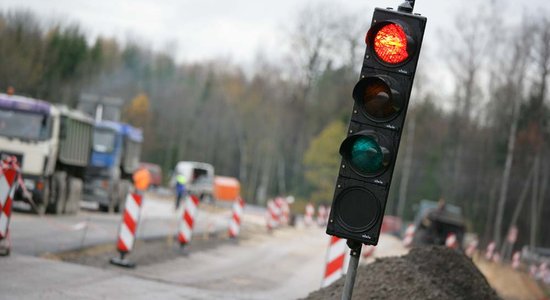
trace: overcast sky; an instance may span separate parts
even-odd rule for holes
[[[288,27],[295,17],[297,11],[313,0],[280,0],[274,1],[250,0],[232,0],[228,1],[210,0],[42,0],[0,0],[0,9],[28,8],[46,19],[61,19],[80,23],[92,39],[97,35],[114,36],[121,40],[131,37],[138,38],[141,42],[150,43],[153,49],[169,49],[180,60],[199,60],[220,56],[229,57],[238,62],[247,62],[253,59],[258,50],[275,55],[283,37],[283,27]],[[490,0],[465,0],[459,1],[437,0],[418,0],[414,11],[428,17],[428,25],[424,44],[436,44],[438,36],[438,28],[449,26],[449,22],[455,11],[466,10],[480,2]],[[371,20],[373,7],[396,7],[402,0],[332,0],[344,9],[364,12],[366,20]],[[516,1],[508,5],[513,17],[520,14],[522,6],[538,7],[544,4],[544,0],[530,0],[528,1]]]
[[[121,41],[131,38],[136,39],[142,44],[150,43],[152,49],[166,51],[175,56],[178,61],[195,61],[223,57],[246,67],[251,65],[259,51],[274,61],[281,59],[286,49],[281,49],[281,45],[285,45],[285,29],[289,29],[299,10],[316,0],[232,0],[228,1],[210,0],[20,0],[0,0],[0,10],[20,8],[29,9],[45,20],[63,20],[80,24],[92,40],[99,35],[116,38]],[[468,12],[489,1],[505,2],[507,22],[518,22],[524,10],[534,11],[538,8],[547,7],[546,0],[525,0],[521,1],[501,0],[463,0],[459,1],[439,0],[416,0],[415,11],[429,18],[421,54],[432,57],[423,60],[423,64],[428,66],[431,77],[440,79],[438,84],[448,84],[442,88],[449,91],[451,87],[449,81],[443,79],[449,74],[436,58],[441,46],[441,35],[445,28],[450,28],[457,12]],[[397,7],[403,0],[317,0],[336,4],[344,10],[362,12],[368,25],[371,19],[374,7]],[[359,36],[358,40],[363,40],[365,36]]]

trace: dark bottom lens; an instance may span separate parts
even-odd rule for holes
[[[340,220],[348,230],[358,232],[364,231],[370,229],[376,222],[380,214],[381,209],[379,202],[371,192],[361,188],[353,188],[345,191],[338,196],[336,205],[340,218]]]

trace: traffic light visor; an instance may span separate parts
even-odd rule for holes
[[[388,83],[392,81],[388,78],[387,82],[379,77],[366,77],[359,81],[353,91],[353,97],[364,113],[370,118],[375,121],[381,122],[390,120],[398,114],[402,108],[403,104],[399,93],[391,88]]]
[[[378,27],[373,36],[373,48],[376,55],[383,62],[390,64],[400,64],[406,61],[409,57],[409,44],[407,36],[402,26],[396,23],[388,23]]]
[[[351,168],[357,173],[363,176],[373,176],[379,174],[384,171],[389,163],[389,151],[381,145],[375,135],[361,133],[349,137],[343,142],[340,151],[341,155],[349,162]]]

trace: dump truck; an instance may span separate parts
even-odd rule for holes
[[[426,200],[422,200],[419,207],[414,223],[416,229],[413,240],[413,245],[444,245],[449,234],[455,234],[458,242],[459,248],[461,248],[463,241],[466,228],[464,219],[462,215],[462,211],[460,207],[448,204],[441,200],[437,202]]]
[[[41,214],[48,212],[55,214],[70,214],[78,212],[85,170],[90,157],[94,122],[92,118],[78,111],[70,109],[65,106],[54,105],[45,101],[14,95],[0,94],[0,153],[1,157],[10,156],[15,156],[20,165],[24,186],[19,186],[14,196],[14,201],[26,201],[36,213]]]
[[[96,202],[100,211],[109,212],[117,212],[122,210],[125,198],[131,186],[132,175],[139,167],[141,148],[143,140],[142,131],[128,124],[124,123],[109,121],[97,121],[94,128],[92,153],[88,168],[86,170],[83,200],[89,202]]]
[[[105,212],[122,211],[126,196],[131,186],[133,173],[138,170],[143,139],[142,130],[121,121],[121,109],[124,103],[123,99],[89,94],[82,94],[79,103],[79,109],[94,117],[96,122],[93,137],[92,154],[86,172],[83,198],[87,202],[97,203],[99,210]]]

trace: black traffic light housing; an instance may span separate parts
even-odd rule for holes
[[[352,93],[354,103],[347,137],[342,143],[340,149],[342,157],[327,230],[328,234],[376,246],[378,240],[403,127],[427,18],[414,14],[400,8],[400,11],[375,8],[371,27],[366,37],[366,50],[359,80]]]

